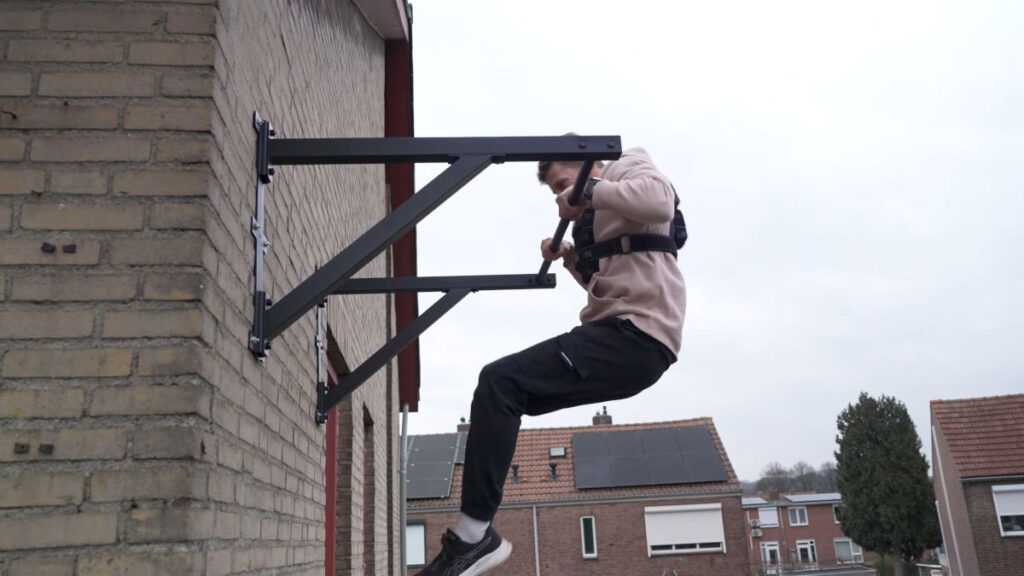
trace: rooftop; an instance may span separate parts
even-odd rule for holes
[[[935,400],[931,402],[932,421],[939,429],[947,442],[953,463],[962,478],[1000,476],[1024,475],[1024,394],[951,400]]]

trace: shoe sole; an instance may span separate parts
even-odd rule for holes
[[[490,572],[505,562],[509,557],[512,551],[512,544],[506,540],[503,540],[499,547],[489,554],[480,559],[466,570],[459,575],[462,576],[482,576]]]

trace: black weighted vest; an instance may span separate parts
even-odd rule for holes
[[[600,242],[594,242],[594,224],[595,212],[593,208],[585,210],[579,220],[574,223],[572,231],[575,247],[575,268],[580,274],[584,282],[588,283],[599,268],[600,259],[619,254],[644,251],[657,251],[670,253],[676,258],[678,249],[683,247],[687,239],[685,221],[678,207],[679,202],[678,195],[675,199],[675,212],[672,224],[672,236],[653,234],[628,234]]]

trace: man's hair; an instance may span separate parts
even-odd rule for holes
[[[584,162],[578,161],[540,161],[538,164],[537,176],[539,183],[546,184],[546,178],[553,165],[558,164],[566,165],[576,167],[577,169],[582,168]],[[593,165],[603,169],[604,163],[600,161],[597,161]]]

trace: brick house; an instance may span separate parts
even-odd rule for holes
[[[998,576],[1022,572],[1024,565],[1024,394],[953,400],[935,400],[931,402],[933,478],[949,576]]]
[[[743,534],[740,485],[711,418],[644,424],[612,425],[610,415],[596,415],[593,427],[521,429],[502,505],[495,519],[495,526],[513,545],[512,558],[495,573],[510,576],[610,574],[681,574],[703,576],[738,576],[750,573]],[[439,552],[441,535],[457,521],[461,488],[461,461],[465,432],[455,434],[413,437],[407,523],[410,574]],[[646,453],[648,462],[664,465],[672,456],[653,454],[649,435],[670,437],[675,434],[688,466],[696,475],[701,467],[717,465],[721,480],[651,484],[652,478],[631,478],[628,473],[619,480],[613,457],[610,487],[579,487],[602,485],[589,444],[591,440],[608,439],[608,454],[631,452],[624,446],[634,439],[646,445],[636,453]],[[447,439],[455,446],[446,481],[434,486],[440,491],[419,493],[412,486],[417,445],[434,446]],[[648,469],[641,458],[623,455],[623,461],[639,461],[631,470]]]
[[[105,1],[10,0],[0,4],[0,575],[59,575],[394,574],[399,572],[398,406],[416,403],[416,350],[378,374],[338,406],[327,427],[314,424],[317,346],[313,313],[305,316],[275,340],[272,355],[262,363],[249,353],[255,247],[251,232],[255,200],[253,111],[259,110],[286,137],[410,136],[412,115],[409,23],[404,0],[148,0]],[[266,286],[279,298],[412,193],[411,167],[334,166],[288,169],[267,192]],[[332,299],[326,311],[327,355],[333,380],[376,350],[415,312],[415,298],[362,295]],[[370,275],[414,274],[414,250],[411,236],[363,268]]]
[[[755,567],[755,574],[780,574],[785,572],[864,564],[873,562],[873,554],[864,551],[843,532],[835,511],[843,504],[839,493],[802,493],[785,495],[769,500],[759,497],[743,497],[744,522],[751,565]]]

